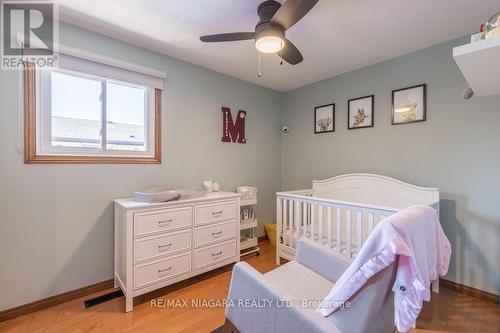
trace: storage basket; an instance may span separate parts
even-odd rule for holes
[[[254,187],[248,186],[240,186],[238,187],[237,188],[237,193],[241,194],[242,195],[241,199],[244,200],[248,200],[257,199],[257,195],[258,189]]]
[[[265,227],[265,231],[268,239],[271,244],[271,245],[276,246],[276,224],[266,224]]]

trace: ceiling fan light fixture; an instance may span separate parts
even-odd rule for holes
[[[270,36],[266,36],[260,38],[256,40],[255,47],[256,45],[257,50],[263,53],[277,53],[283,48],[284,42],[280,37]]]
[[[249,40],[254,40],[256,49],[261,53],[278,54],[281,58],[280,65],[285,61],[292,65],[297,65],[303,61],[303,56],[294,44],[286,38],[286,31],[298,22],[316,5],[319,0],[283,0],[279,2],[275,0],[265,0],[258,6],[257,11],[259,19],[254,29],[254,32],[237,32],[217,34],[201,36],[200,39],[203,42],[225,42]]]

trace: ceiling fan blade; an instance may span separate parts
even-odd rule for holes
[[[294,65],[298,64],[303,61],[303,57],[299,50],[296,48],[294,44],[287,39],[286,39],[282,52],[282,56],[280,52],[276,53],[282,57],[283,61],[284,60],[289,63],[289,64]]]
[[[316,4],[320,0],[287,0],[278,10],[270,21],[280,24],[285,30],[288,29],[295,24],[307,14]]]
[[[200,38],[201,41],[206,42],[225,42],[234,41],[247,40],[254,39],[255,37],[255,33],[253,32],[238,32],[234,33],[230,33],[218,34],[202,36]]]

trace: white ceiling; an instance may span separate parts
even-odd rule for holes
[[[258,20],[256,9],[261,0],[60,0],[60,19],[69,23],[238,78],[279,91],[285,91],[443,42],[477,31],[480,25],[500,9],[500,0],[322,0],[297,24],[287,31],[287,37],[297,46],[304,56],[304,61],[298,65],[279,65],[279,58],[275,55],[263,55],[262,60],[262,79],[257,77],[258,56],[253,41],[246,41],[222,43],[202,43],[199,39],[200,35],[225,32],[252,31]]]

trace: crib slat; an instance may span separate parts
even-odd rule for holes
[[[349,209],[347,209],[346,214],[346,229],[347,233],[346,242],[346,246],[347,256],[351,257],[351,231],[352,233],[351,226],[351,210]]]
[[[295,202],[295,229],[296,227],[295,232],[296,236],[295,237],[297,240],[297,242],[300,237],[300,202]]]
[[[328,248],[331,249],[332,249],[332,208],[330,207],[328,207],[327,212],[328,234]]]
[[[338,208],[336,209],[337,213],[337,220],[336,218],[337,227],[336,240],[336,244],[337,252],[341,253],[341,238],[342,240],[341,233],[341,218],[342,212],[341,208]]]
[[[318,242],[321,244],[323,244],[323,206],[319,206],[318,209],[318,222],[319,220],[318,226],[319,230],[318,231],[319,237]]]
[[[289,243],[292,248],[295,248],[294,243],[294,237],[293,218],[293,209],[294,201],[290,199],[288,207],[289,209],[289,227],[290,227],[289,231],[290,239],[290,243]]]
[[[294,208],[295,206],[295,202],[292,198],[292,200],[290,200],[289,212],[290,228],[291,232],[290,232],[292,239],[293,248],[295,248],[295,236],[296,238],[295,231],[295,212]]]
[[[362,213],[363,212],[359,211],[357,213],[357,236],[357,252],[359,253],[360,250],[362,245]]]
[[[297,238],[296,231],[296,215],[295,213],[296,201],[292,200],[292,207],[291,205],[292,213],[291,215],[292,217],[291,223],[293,232],[292,233],[293,240],[294,246],[295,248],[296,240],[296,236]]]
[[[374,215],[373,213],[369,213],[368,216],[368,235],[373,231],[374,221]]]
[[[283,203],[283,234],[284,244],[289,247],[290,241],[289,229],[288,222],[288,209],[287,209],[289,202],[289,200],[284,200]]]
[[[288,245],[288,233],[287,216],[287,210],[286,208],[288,204],[288,200],[283,200],[282,207],[283,205],[283,219],[282,217],[283,225],[283,232],[282,230],[283,236],[283,245],[284,243],[287,247]]]
[[[308,204],[305,202],[303,202],[302,205],[302,213],[303,236],[307,238],[307,218],[307,212]]]
[[[278,198],[277,200],[276,213],[277,230],[276,237],[276,265],[280,266],[280,248],[282,236],[282,222],[283,224],[282,217],[282,199]]]
[[[310,237],[314,242],[315,238],[315,219],[315,213],[314,204],[311,204],[311,224]]]

